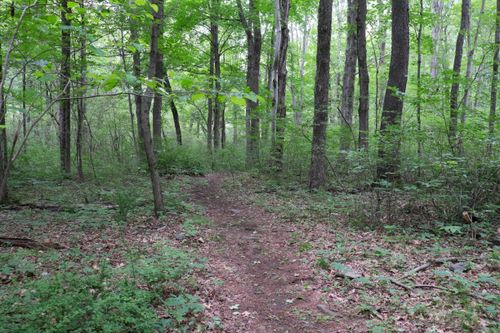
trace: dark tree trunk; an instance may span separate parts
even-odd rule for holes
[[[488,125],[488,139],[487,152],[490,157],[493,152],[493,148],[495,132],[496,122],[497,97],[498,79],[499,75],[500,55],[500,0],[497,0],[496,30],[495,31],[495,44],[496,44],[493,61],[493,66],[491,86],[491,94],[490,111]]]
[[[329,100],[330,59],[332,20],[332,0],[320,0],[318,12],[318,29],[315,86],[314,101],[315,105],[313,129],[311,164],[309,182],[310,189],[316,189],[324,185],[326,181],[327,166],[326,151],[326,132],[328,120]]]
[[[357,54],[357,38],[356,33],[358,0],[348,0],[348,24],[346,48],[342,92],[342,99],[340,113],[341,118],[340,151],[346,151],[350,149],[353,138],[352,124],[353,112],[353,103]]]
[[[7,182],[8,173],[7,175],[7,163],[8,159],[7,150],[7,145],[6,120],[6,109],[5,96],[3,90],[5,79],[4,81],[3,74],[3,59],[2,44],[0,40],[0,82],[2,83],[0,86],[0,203],[4,203],[7,199],[8,195]]]
[[[219,98],[219,93],[221,89],[221,70],[220,61],[219,28],[218,22],[219,0],[211,0],[210,26],[211,46],[211,74],[210,81],[213,116],[213,145],[214,149],[219,149],[221,146],[221,104]]]
[[[86,75],[87,67],[86,44],[85,16],[83,14],[81,17],[82,22],[81,25],[82,31],[80,35],[80,70],[79,87],[77,109],[77,128],[76,145],[77,175],[79,180],[84,180],[83,163],[83,127],[86,110],[86,102],[85,98],[86,90]],[[84,8],[84,0],[81,0],[80,8]]]
[[[381,124],[378,157],[377,175],[379,179],[385,179],[391,181],[398,181],[400,178],[400,161],[401,123],[403,108],[403,101],[402,97],[406,91],[409,57],[409,7],[408,0],[392,0],[392,40],[391,59],[388,82],[384,101]]]
[[[169,101],[170,107],[172,114],[176,135],[176,139],[178,146],[182,145],[182,134],[179,117],[178,111],[173,97],[173,92],[167,72],[165,70],[165,86],[166,90],[169,95]]]
[[[369,119],[369,77],[367,61],[366,40],[366,26],[367,4],[367,0],[358,0],[357,31],[357,49],[359,72],[359,89],[360,87],[359,95],[359,107],[358,111],[359,115],[359,149],[368,150]]]
[[[164,0],[153,0],[152,3],[158,5],[158,10],[152,12],[154,19],[152,26],[151,53],[151,57],[150,61],[154,61],[154,69],[153,78],[156,82],[160,83],[164,76],[163,63],[163,55],[160,49],[163,33],[164,7]],[[155,91],[154,95],[152,111],[153,135],[153,142],[155,150],[160,150],[162,142],[162,106],[163,102],[162,93]]]
[[[273,70],[274,68],[273,83],[273,106],[275,110],[276,117],[276,139],[272,149],[273,166],[276,170],[281,171],[283,166],[284,134],[285,136],[286,106],[285,99],[287,74],[286,61],[289,39],[288,16],[289,18],[290,0],[275,0],[275,22],[276,30],[275,37]]]
[[[423,0],[419,0],[419,14],[420,18],[417,35],[417,99],[416,103],[417,119],[417,145],[418,143],[417,152],[420,161],[422,158],[422,149],[421,126],[421,106],[422,102],[421,97],[422,88],[421,83],[422,54],[422,39],[423,25],[422,21],[423,19],[424,9]]]
[[[155,216],[158,216],[160,212],[164,211],[164,207],[163,196],[160,183],[160,179],[156,163],[156,157],[154,152],[153,145],[149,123],[148,115],[155,92],[149,87],[146,88],[146,92],[143,94],[140,81],[134,85],[135,91],[136,109],[140,138],[144,149],[153,190],[154,206]],[[152,22],[149,63],[148,79],[153,79],[157,73],[156,64],[158,48],[159,31],[156,22]],[[139,79],[141,74],[140,69],[140,55],[137,50],[133,56],[133,61],[134,75]],[[137,36],[136,27],[132,27],[132,34],[131,39],[134,40]],[[158,0],[156,0],[156,5],[158,5]],[[157,13],[153,13],[154,17]]]
[[[460,30],[457,37],[453,69],[453,80],[450,95],[450,120],[448,138],[449,136],[449,143],[454,153],[458,153],[458,141],[457,130],[459,106],[458,98],[460,85],[460,77],[463,55],[464,41],[469,29],[470,22],[470,0],[462,0],[462,6]]]
[[[241,0],[237,0],[240,20],[245,30],[247,41],[247,65],[246,82],[247,86],[255,95],[259,95],[260,66],[260,62],[262,47],[262,38],[259,14],[254,0],[249,0],[248,4],[249,12],[247,16],[245,15]],[[254,167],[259,161],[260,129],[260,120],[257,108],[259,102],[247,99],[246,104],[247,131],[246,136],[246,164],[248,168]]]
[[[62,92],[59,113],[59,132],[60,154],[60,163],[61,171],[68,175],[71,171],[71,128],[70,124],[71,116],[71,96],[70,89],[71,65],[71,29],[70,31],[71,22],[67,15],[72,11],[68,7],[68,0],[61,0],[61,51],[62,59],[60,73],[60,88]]]

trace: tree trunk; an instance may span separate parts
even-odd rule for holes
[[[400,161],[401,123],[403,108],[403,101],[402,97],[406,90],[409,59],[409,5],[408,0],[392,0],[392,41],[391,58],[388,82],[383,107],[381,124],[378,156],[377,177],[380,179],[385,179],[389,181],[396,181],[400,180]]]
[[[221,89],[221,75],[220,56],[219,33],[218,17],[219,11],[219,0],[211,0],[210,26],[211,46],[211,68],[213,65],[213,71],[210,78],[210,87],[213,109],[213,146],[217,151],[221,146],[221,130],[220,126],[221,118],[221,104],[219,98],[219,93]]]
[[[497,5],[495,39],[495,49],[493,61],[492,79],[491,86],[491,94],[490,111],[488,125],[488,137],[487,152],[490,157],[493,153],[493,148],[495,137],[496,118],[497,98],[498,79],[499,75],[500,55],[500,0],[497,0]]]
[[[308,47],[310,29],[307,15],[304,19],[302,34],[303,35],[301,48],[300,71],[299,76],[300,74],[300,87],[298,109],[297,121],[296,121],[298,125],[302,125],[302,115],[304,111],[304,101],[305,95],[304,91],[305,87],[305,68],[307,51]]]
[[[358,0],[357,31],[357,49],[359,72],[359,86],[360,90],[359,103],[359,149],[368,150],[369,119],[369,77],[367,61],[366,38],[366,26],[367,4],[367,0]]]
[[[286,102],[285,104],[287,72],[286,62],[289,39],[288,16],[289,18],[290,0],[275,0],[275,24],[276,30],[275,37],[273,66],[274,72],[273,79],[273,105],[276,116],[276,139],[272,149],[273,166],[277,171],[281,171],[283,166],[283,158],[286,112]]]
[[[458,145],[461,156],[464,154],[463,139],[462,131],[463,131],[466,121],[467,111],[470,106],[469,99],[471,86],[472,86],[471,78],[472,74],[472,68],[474,55],[476,50],[481,29],[482,17],[484,13],[486,0],[482,0],[478,19],[475,33],[473,41],[471,46],[471,40],[470,29],[467,38],[467,46],[468,44],[467,61],[465,79],[466,85],[464,91],[462,106],[460,114],[461,131],[458,135]]]
[[[420,162],[422,159],[422,149],[421,126],[421,106],[422,102],[421,97],[422,88],[421,83],[422,54],[422,39],[423,25],[422,21],[423,19],[424,9],[423,0],[419,0],[419,14],[420,18],[417,35],[417,99],[416,103],[417,117],[417,145],[418,143],[417,151]]]
[[[71,172],[71,128],[70,124],[71,116],[71,95],[70,91],[71,63],[71,29],[70,31],[71,22],[67,15],[72,11],[68,7],[68,0],[61,0],[61,51],[62,59],[60,73],[60,90],[63,92],[61,97],[59,113],[59,132],[60,154],[60,163],[61,171],[67,175]]]
[[[7,163],[8,159],[7,150],[7,144],[6,121],[6,108],[5,97],[3,89],[4,83],[5,81],[3,77],[3,59],[2,44],[0,40],[0,82],[2,83],[0,86],[0,203],[4,203],[7,199],[8,195],[7,182],[8,173],[7,175]]]
[[[144,94],[139,80],[135,85],[136,110],[141,141],[145,152],[149,172],[152,185],[154,202],[154,212],[157,217],[160,212],[164,210],[163,196],[160,183],[160,178],[156,166],[156,157],[154,152],[148,116],[149,111],[155,92],[148,86]],[[149,62],[148,78],[153,79],[157,72],[156,71],[159,31],[157,22],[153,22],[151,30],[151,36]],[[137,78],[140,78],[140,55],[138,51],[133,54],[134,73]],[[131,39],[137,38],[137,33],[133,26]],[[158,14],[153,11],[153,18]],[[157,0],[152,2],[159,5]]]
[[[317,46],[316,69],[315,90],[314,97],[315,103],[311,160],[309,180],[309,188],[316,189],[324,185],[326,181],[327,164],[326,153],[326,132],[328,120],[329,100],[330,59],[332,18],[332,0],[320,0],[318,12],[318,31]]]
[[[358,0],[348,0],[348,26],[346,46],[345,60],[342,91],[342,99],[340,113],[341,119],[340,152],[350,150],[351,144],[353,140],[352,122],[353,114],[353,107],[354,89],[356,69],[357,53],[357,39],[356,35],[357,15]]]
[[[176,135],[176,139],[178,146],[182,145],[182,134],[179,117],[178,111],[173,97],[173,92],[171,84],[168,75],[167,71],[165,71],[165,86],[166,90],[169,95],[169,101],[170,107],[172,114]]]
[[[83,137],[83,126],[86,109],[86,102],[85,98],[86,90],[86,76],[87,66],[86,43],[85,15],[81,15],[82,24],[81,25],[82,30],[80,34],[80,70],[79,87],[77,109],[77,131],[76,144],[77,176],[79,180],[84,180],[83,163],[83,143],[82,145]],[[82,0],[80,4],[81,9],[85,7],[84,0]]]
[[[151,54],[152,58],[149,60],[154,62],[154,68],[155,70],[152,78],[159,84],[164,77],[163,62],[163,55],[160,47],[163,37],[164,4],[164,0],[152,0],[152,4],[156,4],[158,7],[157,11],[153,10],[154,21],[152,25]],[[153,101],[152,115],[153,127],[153,144],[155,150],[160,150],[162,143],[162,111],[163,99],[162,94],[155,90]]]
[[[453,80],[450,95],[450,120],[448,137],[450,146],[453,152],[457,154],[458,144],[457,128],[458,122],[458,116],[459,106],[458,97],[460,85],[460,77],[462,62],[464,43],[465,37],[469,30],[470,12],[469,14],[470,6],[470,0],[462,0],[462,8],[460,30],[457,37],[454,61],[453,70]]]
[[[431,61],[431,76],[433,79],[437,77],[438,73],[438,66],[439,52],[440,38],[442,26],[442,14],[444,5],[442,0],[433,0],[432,5],[432,10],[435,16],[434,21],[435,22],[432,31],[433,49],[433,53]]]
[[[248,0],[249,13],[246,17],[240,0],[237,0],[240,20],[245,30],[247,41],[247,65],[246,82],[247,86],[255,95],[259,95],[260,66],[260,62],[262,47],[262,38],[259,14],[254,0]],[[249,169],[256,166],[259,161],[260,127],[260,120],[257,108],[259,102],[247,98],[246,103],[247,133],[246,134],[246,164]]]

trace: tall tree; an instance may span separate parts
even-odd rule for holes
[[[392,19],[391,40],[392,40],[391,57],[387,87],[383,106],[378,153],[377,178],[392,181],[398,181],[400,178],[399,167],[400,169],[400,151],[401,135],[400,130],[403,108],[403,97],[406,90],[409,60],[409,5],[408,0],[391,0],[392,11],[391,15]]]
[[[312,144],[311,163],[309,179],[309,188],[316,189],[324,185],[326,181],[327,164],[326,153],[326,132],[328,120],[329,100],[330,62],[331,37],[332,25],[332,0],[320,0],[318,11],[318,29],[316,67],[316,73],[314,97],[314,115]]]
[[[431,62],[431,77],[436,79],[438,72],[438,63],[440,47],[440,41],[442,28],[443,26],[442,17],[444,6],[443,0],[432,0],[432,10],[434,15],[435,15],[433,28],[432,29],[433,51]]]
[[[458,123],[459,102],[458,99],[460,84],[460,76],[462,63],[464,44],[465,37],[468,33],[470,22],[470,0],[462,0],[461,18],[460,29],[457,37],[453,69],[453,78],[450,95],[450,120],[448,137],[450,146],[455,153],[457,153],[458,145],[457,127]]]
[[[256,5],[255,0],[248,0],[248,14],[245,14],[241,0],[237,0],[238,9],[240,20],[244,28],[247,40],[247,65],[246,82],[247,86],[255,95],[259,95],[260,66],[260,62],[262,47],[262,37],[259,14]],[[259,102],[251,99],[246,99],[246,129],[246,161],[247,167],[253,167],[258,163],[259,157],[260,127],[260,120],[257,108]]]
[[[272,148],[273,163],[277,171],[282,169],[285,132],[286,109],[286,105],[285,101],[287,74],[286,62],[289,39],[289,34],[288,21],[290,6],[290,0],[275,0],[275,28],[274,55],[273,68],[274,72],[273,79],[273,101],[274,113],[277,117],[276,124],[276,139]]]
[[[182,145],[182,134],[179,117],[179,113],[177,109],[173,95],[173,91],[168,75],[168,74],[165,70],[165,78],[164,76],[165,83],[165,87],[166,91],[169,95],[168,98],[171,111],[174,123],[177,144],[180,145],[178,146]]]
[[[496,24],[495,35],[495,48],[493,60],[493,65],[491,85],[491,97],[489,118],[488,125],[488,138],[487,153],[491,156],[493,152],[494,137],[495,133],[496,121],[497,97],[497,93],[499,78],[500,52],[500,0],[497,0]]]
[[[61,99],[59,109],[59,133],[60,155],[60,166],[62,171],[68,175],[71,171],[71,128],[70,124],[71,118],[71,91],[70,87],[71,71],[71,22],[70,18],[71,10],[68,6],[68,0],[61,0],[61,57],[62,55],[60,74],[60,89],[63,93]]]
[[[81,14],[80,32],[79,37],[80,57],[78,87],[78,92],[79,98],[77,102],[77,125],[76,146],[77,174],[79,180],[83,180],[84,176],[83,167],[83,127],[86,109],[86,99],[84,98],[86,93],[86,73],[87,69],[86,34],[87,34],[85,21],[86,19],[85,14]],[[81,0],[80,7],[82,9],[82,13],[85,13],[85,0]]]
[[[421,78],[422,60],[422,45],[423,23],[424,7],[423,0],[419,0],[419,22],[417,36],[417,99],[416,103],[417,119],[417,140],[418,144],[417,151],[419,159],[422,157],[422,151],[421,128],[422,123],[421,120],[421,114],[422,98],[421,94],[422,90]]]
[[[359,108],[358,112],[359,116],[359,148],[366,150],[368,149],[369,117],[369,77],[367,60],[366,39],[366,27],[367,5],[367,0],[358,0],[357,13],[357,50],[359,74]]]
[[[164,77],[163,58],[163,54],[160,48],[162,44],[163,36],[164,6],[164,0],[153,0],[152,3],[158,7],[153,8],[153,13],[154,21],[152,26],[151,53],[153,58],[155,71],[152,78],[159,84],[161,83]],[[153,130],[153,143],[156,150],[161,149],[162,137],[162,108],[163,102],[162,93],[155,91],[152,110]],[[152,45],[154,41],[157,45]],[[153,34],[155,35],[153,39]]]
[[[219,31],[219,20],[220,0],[210,0],[210,36],[211,44],[210,51],[210,87],[211,95],[209,99],[209,103],[212,103],[213,121],[213,145],[214,149],[219,149],[221,146],[221,104],[219,96],[221,88],[221,65],[220,60],[221,56],[220,52]]]
[[[157,217],[164,209],[163,195],[162,193],[159,174],[157,168],[157,162],[154,150],[148,116],[155,93],[151,86],[147,86],[146,90],[143,94],[141,83],[138,79],[134,86],[135,94],[135,100],[138,126],[139,128],[140,141],[143,146],[150,176],[152,186],[154,202],[154,212]],[[148,76],[148,80],[153,80],[157,72],[158,51],[159,32],[157,12],[153,10],[153,21],[151,25],[151,33]],[[141,59],[139,51],[137,49],[133,55],[133,68],[134,74],[137,78],[141,77]],[[138,27],[132,25],[131,30],[131,41],[135,43],[138,39]],[[164,0],[153,0],[152,3],[159,7],[159,2]]]
[[[7,162],[8,158],[7,149],[7,143],[6,120],[6,107],[4,89],[5,78],[3,53],[1,40],[0,42],[0,203],[2,203],[6,200],[8,195],[7,186]]]
[[[349,150],[353,141],[353,133],[352,129],[353,111],[354,89],[355,81],[357,54],[357,35],[356,31],[357,23],[357,14],[358,0],[348,0],[348,9],[347,36],[345,56],[345,61],[343,78],[341,107],[340,111],[341,121],[340,148],[341,151]]]

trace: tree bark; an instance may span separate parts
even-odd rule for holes
[[[367,4],[367,0],[358,0],[357,29],[357,49],[359,72],[359,108],[358,112],[359,116],[359,149],[368,150],[369,118],[369,77],[367,61],[366,38],[366,26]]]
[[[423,19],[424,9],[423,0],[419,0],[419,14],[420,18],[417,35],[417,99],[416,103],[417,119],[417,153],[420,161],[422,158],[422,150],[421,127],[421,108],[422,100],[421,94],[422,90],[421,83],[422,54],[422,41],[423,25],[422,21]]]
[[[173,96],[173,91],[168,75],[168,74],[165,70],[165,86],[166,90],[169,95],[169,101],[170,107],[172,114],[176,135],[176,140],[178,145],[181,146],[182,144],[182,133],[180,124],[179,115]]]
[[[2,44],[0,40],[0,82],[2,83],[0,86],[0,203],[4,203],[7,199],[8,195],[7,182],[7,163],[8,159],[7,150],[7,142],[6,119],[6,108],[5,97],[3,89],[3,84],[5,81],[3,77],[3,59]]]
[[[64,92],[61,97],[59,112],[59,133],[60,155],[60,163],[61,171],[67,175],[71,172],[71,128],[70,124],[71,118],[71,94],[69,84],[71,76],[71,29],[70,31],[71,22],[67,15],[71,13],[71,11],[68,7],[68,0],[61,0],[61,51],[62,59],[60,73],[60,90]]]
[[[496,44],[493,60],[492,78],[491,85],[491,94],[490,111],[488,125],[488,137],[487,152],[490,157],[493,153],[493,149],[495,140],[496,115],[497,103],[497,92],[499,77],[500,53],[500,0],[497,0],[496,26],[495,35],[495,46]]]
[[[438,66],[440,39],[441,32],[442,26],[442,22],[441,18],[442,18],[443,9],[444,5],[442,0],[433,0],[432,5],[432,10],[435,16],[434,23],[435,21],[432,31],[433,49],[433,53],[431,61],[431,76],[434,80],[438,74]]]
[[[450,95],[450,120],[448,137],[450,146],[454,153],[458,153],[458,141],[457,130],[459,106],[458,97],[460,85],[460,77],[462,62],[464,43],[465,37],[468,32],[470,24],[470,0],[462,0],[462,6],[460,30],[457,37],[454,61],[453,70],[453,80]]]
[[[388,82],[383,107],[381,124],[378,156],[377,175],[378,179],[384,179],[390,181],[400,181],[400,161],[401,123],[403,108],[403,96],[406,90],[409,60],[409,5],[408,0],[392,0],[392,41],[391,58]]]
[[[154,72],[152,77],[159,85],[164,76],[163,63],[163,55],[160,47],[163,37],[164,4],[164,0],[152,0],[152,4],[156,4],[158,9],[157,11],[153,10],[154,21],[152,25],[151,38],[151,57],[150,61],[154,61]],[[154,94],[152,111],[153,131],[153,144],[155,150],[160,150],[162,145],[162,112],[163,98],[161,93],[155,90]]]
[[[254,0],[248,0],[249,11],[247,16],[245,15],[241,0],[237,0],[238,9],[241,22],[245,30],[247,41],[247,65],[246,82],[247,86],[255,95],[259,95],[260,66],[260,62],[262,47],[262,38],[259,14]],[[247,168],[255,167],[259,161],[260,129],[260,120],[257,108],[259,102],[247,98],[246,103],[247,132],[246,135],[246,162]]]
[[[221,146],[221,104],[219,99],[219,95],[221,88],[221,73],[220,56],[219,33],[218,14],[219,16],[219,0],[210,0],[210,25],[211,47],[211,68],[213,65],[213,73],[211,73],[210,81],[211,91],[211,97],[213,108],[213,145],[214,149],[219,149]]]
[[[274,59],[273,66],[275,74],[273,76],[273,105],[276,116],[276,139],[272,149],[273,166],[277,171],[281,171],[283,166],[283,158],[286,112],[286,102],[285,104],[287,73],[286,62],[289,39],[288,16],[289,18],[290,0],[275,0],[275,26],[276,28],[274,50]]]
[[[342,97],[341,107],[340,111],[341,121],[340,148],[341,152],[350,150],[351,144],[353,140],[352,122],[353,114],[354,85],[355,81],[357,54],[357,38],[356,33],[358,0],[348,0],[348,26],[346,46],[344,72],[343,76]]]
[[[315,87],[314,99],[315,103],[312,144],[311,163],[309,178],[309,188],[316,189],[324,185],[326,181],[327,164],[326,153],[326,132],[328,120],[329,100],[330,57],[331,41],[332,19],[332,0],[320,0],[318,11],[318,28]]]
[[[79,87],[77,107],[77,129],[76,144],[77,176],[79,180],[84,180],[83,163],[83,126],[86,110],[86,99],[84,98],[86,93],[86,76],[87,66],[86,43],[85,15],[81,15],[81,21],[82,19],[81,28],[82,30],[80,34],[80,68]],[[82,0],[80,4],[81,9],[85,7],[84,0]]]
[[[157,217],[164,209],[163,195],[162,193],[159,174],[156,165],[156,157],[154,152],[148,116],[149,110],[155,93],[151,87],[147,87],[144,94],[139,80],[134,86],[135,92],[136,110],[140,137],[144,150],[148,166],[152,186],[154,202],[154,212]],[[153,79],[157,72],[156,71],[159,32],[158,31],[157,23],[153,21],[151,29],[151,36],[149,62],[148,78]],[[140,66],[140,55],[137,50],[133,56],[133,61],[134,75],[139,79],[141,75]],[[135,40],[138,36],[134,26],[132,28],[132,35],[130,39]],[[157,14],[153,13],[153,17]],[[157,2],[159,0],[153,0]]]

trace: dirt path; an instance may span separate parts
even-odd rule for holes
[[[294,231],[294,227],[280,222],[275,216],[258,207],[246,204],[245,199],[234,193],[226,193],[222,187],[224,176],[220,174],[207,175],[204,182],[193,187],[191,197],[193,201],[206,207],[205,214],[213,223],[201,248],[202,254],[208,258],[207,268],[208,274],[202,281],[203,291],[207,309],[211,315],[220,317],[224,326],[224,332],[268,333],[341,332],[339,321],[325,320],[325,314],[318,310],[321,293],[305,286],[314,284],[314,272],[302,263],[298,254],[298,249],[289,245],[290,233]]]

